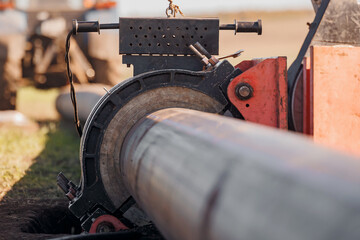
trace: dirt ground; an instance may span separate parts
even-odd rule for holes
[[[37,157],[33,166],[37,166],[42,165],[41,169],[34,170],[26,172],[26,176],[20,180],[20,185],[15,184],[13,188],[0,202],[0,240],[5,239],[47,239],[62,235],[29,233],[38,227],[38,215],[47,209],[51,209],[59,213],[60,218],[67,219],[67,202],[65,198],[57,188],[55,182],[57,171],[53,168],[47,172],[46,169],[49,165],[41,160],[42,158]],[[304,39],[308,29],[306,23],[312,21],[314,13],[310,11],[299,11],[295,12],[253,12],[233,14],[226,14],[220,15],[222,23],[232,23],[235,18],[238,20],[249,20],[254,21],[261,18],[263,22],[263,35],[259,36],[255,34],[239,34],[235,36],[233,32],[229,31],[222,31],[220,37],[220,56],[233,53],[241,49],[245,50],[242,56],[237,59],[230,59],[229,61],[235,64],[247,59],[277,56],[288,56],[288,65],[292,62],[296,56]],[[34,96],[25,94],[24,100],[18,104],[19,110],[33,119],[42,121],[59,119],[51,102],[54,101],[54,93],[50,93],[50,96],[45,99],[38,99]],[[45,179],[54,185],[45,191],[40,191],[43,186],[29,184],[21,185],[24,179],[35,179],[41,175],[51,176],[51,180]],[[54,148],[48,148],[50,144],[46,144],[44,152],[48,152],[44,158],[59,157],[63,151],[60,147],[57,147],[57,137],[52,138]],[[121,66],[124,80],[132,75],[132,69],[125,66]],[[72,159],[67,168],[78,168],[79,164],[78,160]],[[53,149],[57,149],[57,154],[52,156],[49,152]],[[63,161],[64,157],[60,157],[59,161]],[[50,223],[52,219],[44,219]],[[33,106],[38,103],[38,108]],[[74,158],[73,154],[70,158]],[[53,164],[57,164],[56,160]]]
[[[31,233],[39,227],[38,221],[39,213],[41,213],[46,209],[54,209],[60,212],[65,213],[67,204],[64,199],[47,199],[39,200],[26,199],[22,200],[11,201],[3,200],[0,204],[0,240],[17,239],[31,240],[40,239],[49,239],[57,237],[64,236],[64,234],[45,234]],[[66,216],[61,214],[58,216]]]

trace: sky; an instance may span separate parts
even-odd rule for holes
[[[311,0],[173,0],[174,4],[179,5],[181,10],[185,13],[191,14],[201,12],[207,12],[207,13],[223,11],[235,11],[258,10],[267,10],[298,9],[311,9],[312,7]],[[168,5],[168,0],[119,0],[119,9],[120,15],[125,16],[151,15],[156,16],[162,16]]]
[[[181,10],[186,14],[209,13],[223,12],[230,11],[234,12],[252,10],[265,10],[272,11],[270,10],[304,9],[311,9],[312,7],[311,0],[173,0],[174,4],[179,5]],[[168,0],[112,0],[118,2],[117,12],[121,16],[143,16],[164,17],[165,11],[169,4]],[[63,1],[55,0],[16,0],[18,7],[26,9],[30,5],[34,4],[41,5],[48,4],[57,5],[67,4],[75,8],[82,8],[82,0],[61,0]]]

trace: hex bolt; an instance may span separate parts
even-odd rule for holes
[[[236,93],[237,97],[241,100],[246,100],[250,99],[253,95],[253,89],[250,84],[246,83],[240,83],[236,88]]]
[[[97,230],[95,230],[99,233],[104,233],[115,232],[115,230],[114,226],[110,223],[106,222],[102,222],[104,223],[100,223],[97,227]]]
[[[242,96],[244,98],[250,97],[248,96],[252,93],[251,92],[250,88],[246,86],[241,86],[243,87],[240,87],[238,91],[239,91],[240,96]]]

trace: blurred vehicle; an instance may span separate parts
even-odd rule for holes
[[[36,86],[41,88],[58,87],[62,86],[66,84],[65,65],[63,57],[65,50],[64,46],[66,34],[71,27],[69,25],[72,19],[78,18],[82,20],[87,20],[89,16],[104,20],[116,19],[117,15],[115,7],[117,3],[110,1],[61,1],[35,0],[30,3],[26,11],[28,15],[28,39],[25,56],[23,62],[24,77],[34,80]],[[92,36],[88,35],[80,38],[71,41],[72,48],[70,54],[72,58],[71,62],[75,79],[78,83],[101,82],[109,83],[111,82],[103,72],[107,73],[107,64],[103,64],[99,59],[108,63],[112,55],[104,53],[99,57],[98,49],[102,50],[101,46],[93,43]],[[97,77],[94,68],[98,71],[101,78]],[[100,63],[101,67],[97,67]],[[115,79],[118,79],[118,74]]]
[[[0,59],[1,63],[0,70],[0,110],[6,110],[15,109],[16,101],[16,91],[19,86],[26,85],[33,85],[39,88],[47,88],[60,87],[67,84],[64,59],[66,34],[71,28],[70,24],[72,19],[86,20],[93,17],[106,21],[117,19],[116,2],[108,1],[75,0],[71,1],[45,0],[0,0]],[[105,45],[90,35],[85,35],[71,41],[71,65],[75,78],[75,82],[82,84],[96,82],[113,85],[118,81],[120,72],[117,68],[111,67],[117,64],[116,58],[121,58],[110,50],[118,45],[117,39],[112,36],[102,36],[102,41],[106,41]]]
[[[25,37],[26,27],[26,14],[20,11],[15,10],[13,1],[7,1],[1,0],[0,3],[0,110],[14,110],[16,103],[16,92],[19,81],[21,77],[21,59],[23,58],[26,39]]]

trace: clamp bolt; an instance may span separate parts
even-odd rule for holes
[[[247,83],[240,83],[236,88],[236,93],[237,97],[241,100],[246,100],[250,99],[253,95],[253,88]]]
[[[101,223],[97,226],[96,231],[98,233],[106,233],[115,232],[115,228],[111,223],[107,222],[102,222],[104,223]]]

